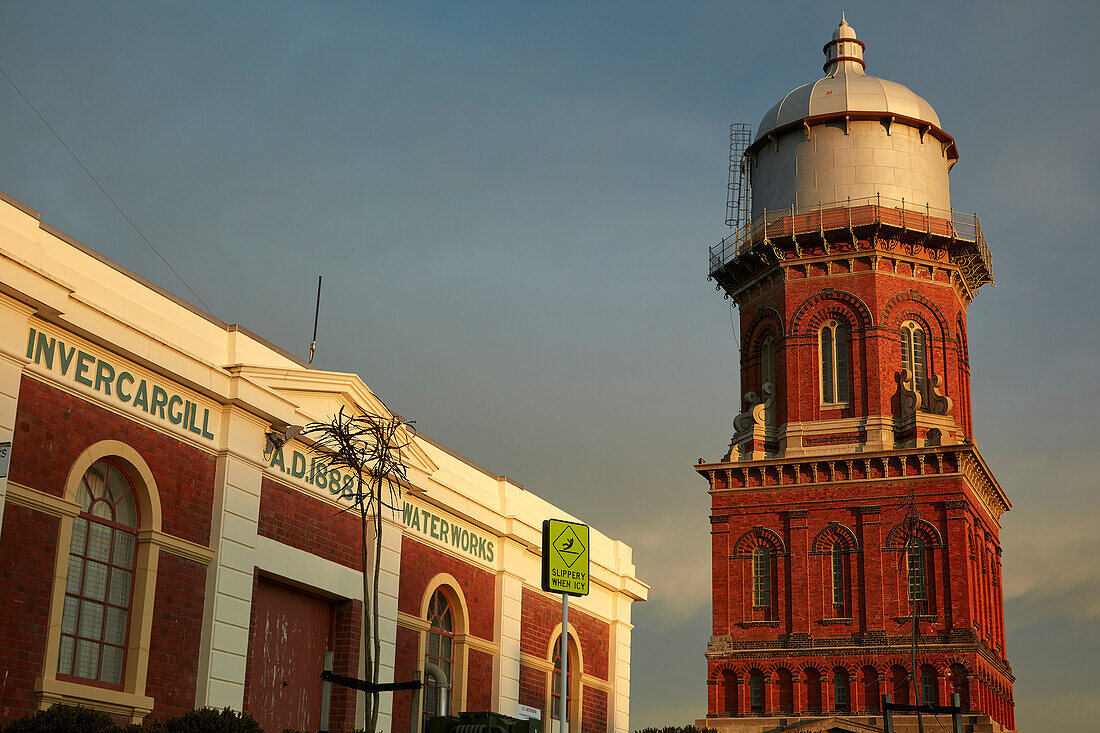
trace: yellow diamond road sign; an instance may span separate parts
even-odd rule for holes
[[[588,525],[560,520],[545,520],[543,524],[542,586],[545,591],[578,596],[583,596],[589,594],[589,529]]]

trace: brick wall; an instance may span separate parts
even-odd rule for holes
[[[154,478],[162,512],[162,531],[202,545],[209,545],[216,459],[211,455],[24,374],[21,381],[9,480],[55,496],[63,496],[66,479],[77,457],[90,445],[109,438],[132,446],[147,463]],[[41,675],[52,589],[59,519],[8,503],[0,540],[0,594],[11,600],[0,620],[0,668],[11,670],[0,707],[0,718],[34,710],[33,681]],[[193,708],[206,574],[204,566],[161,551],[155,590],[147,694],[155,698],[154,720]]]
[[[778,680],[814,667],[825,674],[827,693],[831,672],[838,665],[849,669],[853,680],[859,679],[865,665],[872,665],[883,679],[890,678],[892,666],[909,664],[895,649],[907,643],[909,604],[904,555],[888,537],[905,516],[900,509],[912,488],[920,516],[928,526],[930,550],[926,554],[929,598],[921,619],[922,657],[945,679],[951,664],[963,664],[972,687],[971,706],[1010,726],[1012,719],[1011,672],[1004,654],[1002,602],[999,585],[999,544],[997,528],[977,505],[965,478],[957,474],[959,457],[948,451],[937,458],[899,454],[857,476],[860,460],[852,461],[852,475],[832,476],[826,458],[797,460],[798,480],[809,485],[795,485],[781,472],[771,479],[771,465],[750,484],[712,494],[712,540],[714,631],[726,648],[708,664],[709,678],[722,689],[709,696],[710,714],[722,714],[725,694],[723,670],[730,669],[743,681],[753,668],[765,672],[769,715],[783,712],[776,707],[798,690],[781,689]],[[747,551],[763,531],[773,532],[781,544],[773,574],[776,613],[773,620],[763,624],[752,605],[752,568]],[[842,615],[831,606],[831,559],[814,543],[819,535],[830,538],[850,533],[859,547],[845,556],[847,595]],[[862,687],[852,684],[852,704],[860,710],[873,709],[873,701],[860,697]]]
[[[353,511],[344,512],[330,504],[321,501],[265,477],[262,481],[258,525],[258,534],[358,571],[361,566],[362,531],[359,515]]]
[[[547,722],[549,718],[549,712],[546,707],[547,674],[540,670],[521,665],[519,684],[519,703],[525,705],[536,708],[542,711],[542,719]]]
[[[467,682],[467,694],[466,709],[472,711],[487,711],[492,709],[492,691],[493,659],[492,655],[479,651],[471,649],[468,653]]]
[[[3,530],[0,534],[0,595],[4,600],[4,611],[0,615],[0,674],[6,674],[4,694],[0,696],[0,722],[35,711],[34,684],[42,672],[52,588],[59,519],[14,504],[9,501],[4,508]]]
[[[358,678],[361,646],[362,602],[357,599],[334,604],[334,638],[333,673]],[[329,730],[334,733],[353,730],[355,726],[356,704],[358,694],[349,688],[332,684],[330,711]],[[395,726],[393,730],[402,730]]]
[[[536,657],[547,659],[553,630],[561,621],[561,603],[551,599],[530,588],[524,587],[522,598],[521,623],[521,652]],[[606,680],[608,672],[610,629],[609,625],[572,606],[569,612],[569,624],[577,631],[584,667],[584,673]]]
[[[117,440],[133,447],[147,463],[156,482],[162,511],[162,529],[167,533],[205,546],[209,545],[216,459],[210,454],[25,375],[21,382],[10,470],[10,480],[56,496],[63,496],[66,477],[77,457],[90,445],[105,439]]]
[[[458,581],[469,608],[469,633],[482,639],[493,641],[495,631],[495,577],[489,572],[475,565],[461,560],[405,535],[402,540],[399,599],[398,606],[400,611],[415,616],[420,616],[422,599],[429,583],[440,573],[448,573]]]
[[[162,552],[159,556],[153,616],[153,631],[150,642],[149,671],[146,694],[156,699],[150,720],[164,719],[194,708],[206,577],[206,567],[198,563]]]
[[[397,629],[395,664],[395,679],[399,681],[407,681],[412,679],[413,673],[419,669],[419,634],[414,630],[399,625]],[[410,715],[413,693],[409,691],[401,691],[393,693],[392,725],[394,732],[405,732],[410,731]]]
[[[605,733],[607,725],[608,700],[606,691],[587,687],[584,692],[582,703],[581,725],[582,733]]]
[[[966,352],[966,309],[956,290],[941,269],[932,280],[927,267],[898,261],[895,273],[892,260],[875,252],[836,256],[827,271],[823,263],[774,271],[764,285],[738,298],[745,348],[742,365],[742,391],[759,390],[761,374],[759,343],[769,332],[776,340],[777,411],[779,423],[891,413],[896,384],[893,379],[901,364],[900,323],[909,318],[925,325],[930,373],[944,377],[946,394],[954,399],[956,419],[966,435],[971,435],[969,367]],[[820,361],[816,333],[827,318],[835,318],[853,327],[850,358],[851,398],[848,408],[822,411],[820,401]],[[876,253],[879,257],[879,270],[871,270],[870,264]]]

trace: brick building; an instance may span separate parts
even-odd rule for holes
[[[50,227],[32,210],[0,193],[0,448],[9,447],[10,468],[0,482],[0,671],[0,722],[61,701],[83,704],[135,721],[159,719],[202,705],[249,711],[267,727],[342,731],[363,725],[363,704],[345,688],[328,689],[318,678],[323,669],[361,677],[360,643],[363,618],[359,519],[339,496],[345,480],[307,440],[269,446],[268,435],[331,417],[339,409],[390,414],[358,376],[316,370],[243,328],[219,322]],[[561,633],[560,598],[540,591],[541,521],[565,514],[504,476],[495,475],[420,434],[405,451],[409,482],[401,509],[384,520],[380,595],[382,680],[408,680],[429,661],[445,671],[448,690],[428,689],[420,700],[426,711],[488,710],[517,715],[521,705],[539,710],[549,729],[561,700],[554,687]],[[591,531],[592,593],[572,602],[568,633],[570,718],[585,733],[628,731],[631,603],[645,599],[648,587],[637,579],[629,546]],[[423,720],[408,693],[383,693],[379,729],[417,733]]]
[[[998,519],[1011,505],[972,440],[966,310],[983,285],[992,282],[990,256],[976,218],[952,210],[947,177],[959,154],[931,106],[906,87],[865,74],[864,44],[843,20],[825,49],[825,78],[794,90],[767,113],[732,174],[751,187],[751,202],[731,201],[735,232],[711,251],[711,275],[740,310],[742,407],[728,452],[721,461],[696,465],[712,496],[713,634],[707,647],[708,715],[703,723],[724,731],[782,730],[816,716],[849,717],[837,730],[881,725],[881,694],[891,694],[894,702],[947,705],[956,693],[977,731],[1013,728],[1013,677],[1005,653]],[[915,670],[910,656],[913,622],[919,625]]]

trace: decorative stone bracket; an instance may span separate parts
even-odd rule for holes
[[[898,410],[894,422],[894,442],[896,448],[953,445],[963,442],[964,437],[953,416],[953,400],[943,394],[943,377],[933,374],[928,383],[929,401],[928,410],[921,410],[925,396],[916,388],[914,376],[911,370],[902,368],[895,376],[898,386]]]
[[[762,385],[763,398],[754,391],[746,392],[745,399],[749,406],[747,410],[737,415],[733,421],[734,431],[725,460],[748,460],[764,458],[764,442],[776,440],[775,389],[774,383],[768,382]]]

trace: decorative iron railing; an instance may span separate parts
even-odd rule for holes
[[[992,283],[992,259],[976,214],[909,204],[905,200],[876,195],[869,197],[774,210],[765,209],[761,215],[754,217],[716,245],[710,248],[710,275],[716,273],[738,256],[758,244],[775,238],[814,234],[824,237],[829,232],[850,231],[857,227],[880,224],[903,230],[931,235],[941,240],[948,239],[967,246],[970,268],[983,271],[975,284]]]

